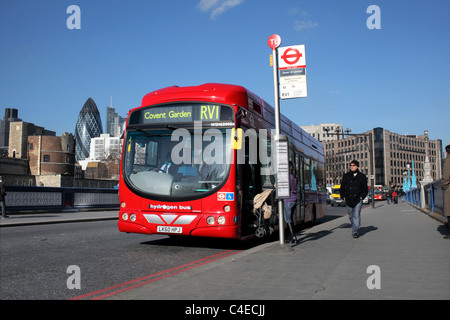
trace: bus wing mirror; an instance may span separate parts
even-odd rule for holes
[[[231,145],[232,149],[240,150],[242,147],[242,129],[240,128],[232,128],[231,135]]]

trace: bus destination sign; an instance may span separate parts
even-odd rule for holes
[[[208,122],[229,121],[233,121],[233,115],[232,108],[225,106],[210,104],[200,104],[188,104],[168,105],[152,107],[140,110],[140,118],[139,123],[144,124],[178,123],[183,122],[204,121]]]

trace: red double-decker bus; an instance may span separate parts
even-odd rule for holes
[[[191,87],[170,87],[152,92],[144,96],[141,107],[130,110],[124,137],[119,187],[120,205],[119,230],[123,232],[244,239],[255,235],[260,236],[268,233],[262,231],[270,220],[276,229],[276,214],[273,192],[265,199],[265,213],[269,207],[269,217],[261,218],[261,210],[255,210],[255,198],[265,190],[274,188],[275,177],[274,162],[274,109],[262,99],[243,87],[235,85],[209,83]],[[295,224],[319,219],[325,214],[326,198],[323,149],[320,143],[285,117],[281,116],[281,133],[289,138],[289,159],[294,166],[294,172],[298,181],[297,203],[292,215]]]

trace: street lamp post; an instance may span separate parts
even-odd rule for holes
[[[410,175],[410,165],[409,163],[406,165],[407,169],[407,181],[406,186],[408,192],[410,188],[411,188]]]

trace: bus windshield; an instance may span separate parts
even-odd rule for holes
[[[163,129],[157,130],[138,128],[128,131],[123,154],[122,173],[126,184],[137,193],[144,197],[158,200],[175,201],[199,198],[210,194],[223,185],[228,177],[231,161],[230,137],[227,133],[227,129],[220,129],[214,128],[198,130],[194,129]]]

